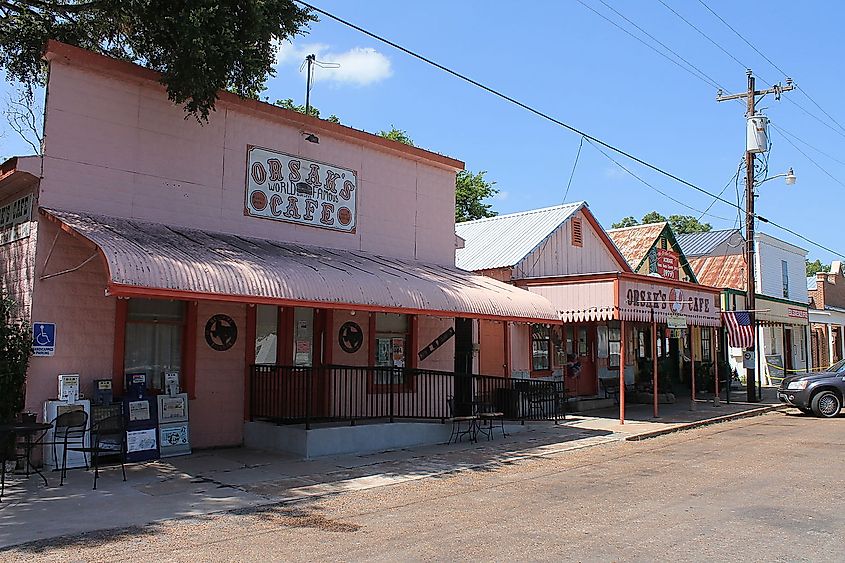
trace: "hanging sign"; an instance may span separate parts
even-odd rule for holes
[[[267,149],[249,146],[247,159],[245,215],[354,233],[356,225],[357,175],[355,171]]]
[[[427,346],[418,352],[418,357],[420,361],[425,359],[455,335],[455,329],[451,326]]]
[[[681,315],[667,315],[667,328],[674,330],[682,330],[687,328],[687,320],[685,316]]]
[[[663,278],[675,280],[679,280],[679,273],[680,271],[678,254],[671,250],[665,249],[657,249],[657,273]]]

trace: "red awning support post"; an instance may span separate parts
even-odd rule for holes
[[[714,371],[714,394],[713,405],[717,407],[720,406],[719,370],[719,361],[720,357],[719,353],[719,334],[718,329],[712,327],[709,329],[711,332],[711,356],[713,357]]]
[[[657,340],[658,334],[656,321],[654,318],[654,314],[652,311],[652,348],[653,370],[653,418],[659,418],[659,414],[658,397],[659,393],[658,388],[658,368],[657,345]]]
[[[621,325],[620,332],[621,336],[620,345],[619,372],[619,419],[620,425],[624,425],[625,419],[625,362],[626,323],[624,319],[620,320]]]
[[[688,331],[689,335],[690,358],[691,368],[691,395],[690,410],[695,411],[696,409],[696,382],[695,365],[694,334],[693,336],[694,327],[690,326]]]

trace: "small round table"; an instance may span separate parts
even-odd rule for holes
[[[25,466],[26,476],[29,477],[31,469],[41,477],[47,487],[48,481],[38,468],[33,465],[31,461],[31,454],[34,447],[40,443],[46,431],[53,427],[51,423],[24,422],[26,423],[15,423],[0,425],[0,437],[11,435],[24,438],[24,456],[19,458],[16,454],[14,459],[25,459]],[[0,480],[0,499],[1,501],[5,486],[6,462],[5,451],[0,451],[0,455],[2,455],[2,464]],[[41,436],[34,440],[33,437],[41,432]]]

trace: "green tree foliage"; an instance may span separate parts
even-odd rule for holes
[[[458,173],[456,179],[456,222],[460,222],[494,216],[498,213],[492,209],[492,204],[487,204],[482,202],[498,193],[498,189],[494,187],[495,182],[484,179],[485,170],[474,174],[470,171],[463,170]]]
[[[304,105],[295,104],[291,98],[281,100],[275,100],[274,105],[290,110],[296,111],[303,114],[307,113]],[[309,109],[309,115],[320,119],[320,111],[316,107],[312,106]],[[339,119],[336,115],[333,114],[324,120],[334,123],[339,124],[341,123]]]
[[[406,131],[398,129],[391,124],[391,129],[379,131],[377,134],[382,137],[388,139],[402,143],[411,146],[415,146],[414,142],[409,136]]]
[[[291,0],[0,0],[0,66],[6,70],[8,78],[20,81],[31,88],[45,79],[41,53],[47,40],[53,39],[138,63],[160,72],[170,100],[185,107],[189,114],[204,121],[213,110],[219,89],[227,89],[243,97],[257,97],[269,76],[273,76],[277,44],[303,32],[315,16]]]
[[[826,264],[822,264],[820,260],[816,259],[814,262],[806,261],[806,274],[808,277],[813,276],[819,272],[830,272],[831,266]]]
[[[667,218],[674,233],[677,234],[708,232],[712,230],[712,226],[708,223],[701,223],[695,216],[676,215],[672,215]]]
[[[611,226],[613,229],[630,227],[638,225],[640,223],[632,216],[627,216],[622,219],[618,222],[612,224]]]
[[[637,221],[634,217],[630,216],[624,218],[618,222],[612,224],[612,228],[619,228],[635,226],[641,224],[650,224],[664,222],[668,222],[675,234],[682,234],[700,232],[708,232],[712,230],[712,226],[708,223],[701,223],[695,216],[677,215],[670,215],[668,218],[655,211],[651,211],[643,216],[641,220]]]
[[[7,423],[13,421],[17,413],[21,412],[24,406],[24,385],[32,346],[30,326],[25,322],[19,321],[15,316],[15,303],[4,293],[0,293],[0,423]]]

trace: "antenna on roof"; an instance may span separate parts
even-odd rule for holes
[[[310,91],[311,93],[314,66],[330,69],[333,68],[339,68],[341,64],[335,63],[317,61],[315,54],[310,54],[306,56],[305,60],[300,67],[300,73],[306,65],[307,67],[306,92],[305,111],[305,115],[310,115],[311,110],[310,101]]]

